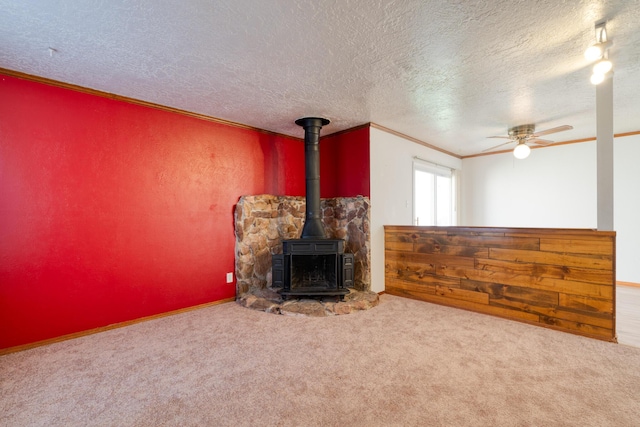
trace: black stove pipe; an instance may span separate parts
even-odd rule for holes
[[[319,139],[320,129],[331,122],[327,119],[312,117],[307,117],[296,120],[295,123],[305,129],[305,166],[306,188],[306,218],[301,235],[301,239],[324,239],[325,237],[320,206],[320,177],[319,154]]]

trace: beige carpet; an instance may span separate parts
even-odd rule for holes
[[[482,315],[383,294],[379,307],[353,314],[326,318],[287,317],[246,309],[233,302],[0,357],[0,425],[9,426],[407,426],[640,426],[640,349],[608,343]]]

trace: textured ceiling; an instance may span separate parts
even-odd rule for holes
[[[568,123],[575,129],[553,135],[550,139],[564,141],[595,136],[595,88],[589,82],[591,70],[582,53],[594,39],[594,22],[606,19],[609,37],[614,42],[609,54],[614,64],[614,132],[640,131],[640,0],[485,0],[397,0],[180,0],[42,0],[38,1],[0,0],[0,67],[219,118],[275,132],[302,137],[303,131],[292,122],[299,117],[316,114],[333,120],[323,131],[323,135],[371,122],[460,155],[472,155],[498,143],[487,136],[506,134],[508,127],[533,122],[540,130]]]

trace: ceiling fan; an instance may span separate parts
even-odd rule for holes
[[[535,132],[535,124],[527,124],[513,127],[508,130],[508,136],[493,136],[488,138],[503,138],[511,140],[482,151],[485,152],[490,151],[508,144],[515,142],[518,143],[514,149],[514,155],[516,158],[523,159],[529,155],[530,151],[529,143],[541,146],[547,146],[553,144],[553,141],[542,139],[539,137],[554,133],[573,129],[573,127],[569,125],[564,125],[541,131]]]

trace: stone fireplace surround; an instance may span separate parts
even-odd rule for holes
[[[264,194],[242,196],[236,206],[234,215],[236,242],[236,289],[238,302],[243,306],[280,314],[321,316],[347,313],[372,307],[378,304],[378,295],[370,290],[370,241],[370,225],[369,221],[370,203],[368,197],[333,198],[321,199],[321,207],[326,238],[345,240],[345,252],[354,254],[354,287],[349,295],[345,296],[344,301],[338,302],[334,299],[316,300],[299,300],[283,301],[279,294],[271,286],[271,274],[272,254],[282,253],[282,240],[299,238],[305,218],[305,198],[297,196],[277,196]]]

